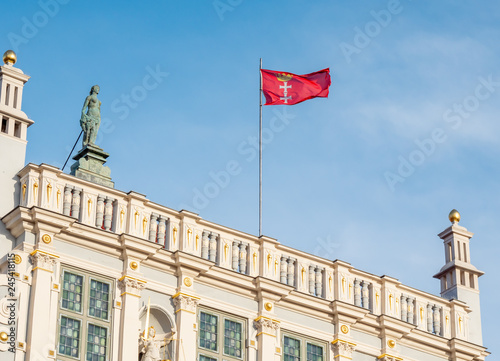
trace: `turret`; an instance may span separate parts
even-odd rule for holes
[[[23,87],[30,77],[26,75],[19,69],[13,66],[17,60],[16,55],[11,49],[3,54],[4,65],[0,67],[0,118],[1,122],[0,129],[0,163],[3,167],[0,176],[0,218],[19,204],[19,191],[17,181],[17,173],[24,167],[27,141],[27,128],[34,123],[22,110]]]
[[[441,283],[441,297],[448,299],[455,299],[465,302],[469,307],[471,311],[469,314],[468,327],[469,341],[482,346],[480,302],[478,279],[484,273],[471,264],[470,243],[473,233],[469,232],[466,228],[459,225],[460,215],[457,210],[452,210],[449,215],[452,225],[438,235],[444,241],[445,255],[445,261],[446,263],[434,277],[440,279]]]

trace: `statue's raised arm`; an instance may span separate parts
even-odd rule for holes
[[[97,97],[98,92],[99,93],[100,89],[98,85],[95,85],[91,88],[90,95],[86,97],[82,110],[80,122],[83,132],[83,138],[82,142],[84,147],[89,144],[95,145],[95,142],[100,124],[101,118],[100,113],[100,109],[101,103]]]

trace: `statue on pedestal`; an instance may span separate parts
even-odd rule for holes
[[[141,333],[139,346],[140,352],[144,354],[141,358],[141,361],[162,361],[163,359],[160,354],[161,348],[169,345],[172,340],[175,333],[175,331],[172,327],[171,332],[159,336],[157,340],[156,336],[156,332],[153,326],[151,326],[148,331],[147,337]]]
[[[100,111],[101,101],[98,100],[97,95],[99,93],[100,89],[99,85],[95,85],[91,88],[90,95],[86,97],[82,110],[80,122],[83,132],[83,140],[82,142],[84,147],[88,144],[94,145],[96,140],[97,134],[100,124],[101,120]],[[84,112],[87,110],[87,113]]]
[[[72,158],[76,161],[71,167],[71,174],[79,178],[102,185],[113,188],[115,183],[111,180],[111,172],[110,168],[104,165],[109,154],[105,152],[99,147],[95,143],[101,120],[101,101],[96,97],[100,90],[99,85],[95,85],[91,88],[90,95],[86,97],[81,114],[80,123],[83,135],[83,148]]]

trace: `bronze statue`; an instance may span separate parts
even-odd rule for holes
[[[90,95],[86,97],[83,107],[80,122],[83,132],[83,138],[82,143],[84,147],[89,144],[91,145],[95,145],[98,130],[101,122],[100,111],[101,101],[98,100],[97,95],[99,93],[100,89],[99,85],[95,85],[91,88]],[[87,114],[85,112],[87,108]]]

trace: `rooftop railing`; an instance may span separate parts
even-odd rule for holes
[[[456,337],[467,341],[467,306],[460,302],[447,300],[403,285],[395,279],[386,276],[380,277],[355,269],[348,263],[324,259],[283,245],[268,237],[257,237],[204,220],[196,214],[186,211],[176,211],[152,202],[142,195],[134,192],[126,193],[99,185],[62,173],[59,169],[43,164],[39,166],[30,164],[20,172],[20,205],[28,208],[36,206],[74,218],[83,224],[117,234],[126,233],[163,246],[165,250],[174,252],[179,250],[205,259],[220,267],[253,277],[262,276],[292,287],[297,292],[329,301],[338,300],[361,308],[374,315],[385,315],[402,320],[415,328],[446,338]]]

